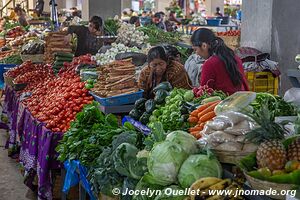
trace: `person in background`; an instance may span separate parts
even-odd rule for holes
[[[129,21],[130,24],[134,24],[136,26],[134,27],[139,27],[140,25],[140,18],[136,16],[132,16]]]
[[[148,64],[141,72],[138,82],[138,87],[144,90],[144,98],[154,98],[153,90],[158,84],[162,82],[167,81],[174,87],[180,88],[191,89],[191,83],[187,74],[182,64],[172,58],[168,56],[165,50],[162,46],[157,46],[149,50],[148,55]]]
[[[216,10],[215,16],[220,17],[222,17],[223,16],[221,12],[220,11],[220,7],[217,7]]]
[[[35,11],[36,15],[39,17],[43,14],[44,6],[44,0],[39,0],[36,2]]]
[[[140,22],[142,26],[146,26],[151,24],[152,23],[152,19],[151,18],[147,13],[148,12],[144,11],[143,10],[142,15],[140,18]]]
[[[173,22],[177,24],[181,24],[181,23],[176,17],[176,12],[175,11],[171,11],[169,15],[169,19],[167,19],[171,22]]]
[[[237,20],[241,21],[242,13],[241,6],[239,5],[237,5],[236,18]]]
[[[215,90],[220,90],[230,95],[238,91],[248,91],[249,89],[247,81],[244,72],[241,59],[235,55],[233,50],[226,46],[223,40],[215,35],[211,30],[204,28],[200,28],[193,33],[191,40],[194,51],[200,56],[206,60],[202,67],[200,83],[201,86],[207,85],[211,88]]]
[[[153,18],[152,20],[154,25],[155,23],[156,27],[166,31],[166,27],[162,17],[161,13],[155,13]]]
[[[29,25],[29,23],[27,22],[25,10],[21,8],[22,7],[17,5],[14,9],[14,11],[18,17],[18,21],[21,26],[25,27]]]
[[[70,26],[68,29],[68,34],[65,38],[65,43],[66,45],[70,43],[72,36],[72,34],[76,34],[77,38],[77,48],[75,54],[75,56],[85,55],[86,54],[90,54],[95,55],[98,51],[103,45],[103,41],[98,38],[103,34],[102,31],[102,18],[98,16],[94,16],[90,19],[88,27],[82,26]]]
[[[123,11],[121,18],[121,20],[126,21],[124,22],[129,22],[130,18],[130,17],[127,11]]]

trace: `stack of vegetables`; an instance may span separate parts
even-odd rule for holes
[[[44,59],[46,63],[53,63],[54,61],[54,54],[57,53],[72,53],[72,49],[70,45],[65,45],[64,41],[64,37],[68,34],[64,32],[50,32],[52,33],[48,33],[48,34],[45,38],[45,57]]]
[[[75,72],[76,67],[84,58],[78,57],[63,70],[59,72],[57,77],[55,77],[50,65],[35,65],[30,62],[26,62],[19,66],[8,71],[7,76],[15,79],[18,83],[27,82],[28,84],[24,90],[18,92],[19,95],[30,91],[31,95],[23,100],[24,105],[27,106],[32,115],[40,121],[46,123],[46,127],[55,132],[66,132],[70,127],[70,122],[74,120],[77,113],[80,112],[84,105],[90,103],[94,99],[88,95],[88,91],[84,87],[86,83],[80,82],[80,77]]]
[[[101,97],[108,97],[115,96],[123,94],[128,94],[136,92],[139,90],[136,83],[135,76],[135,67],[132,63],[131,60],[123,60],[119,61],[114,61],[113,63],[105,65],[99,68],[99,75],[100,73],[99,80],[94,84],[94,88],[92,90],[95,94]]]
[[[97,53],[93,58],[97,63],[97,65],[105,65],[110,63],[114,61],[117,54],[122,53],[136,52],[137,53],[141,51],[136,47],[128,47],[121,43],[117,44],[118,43],[114,43],[110,46],[112,47],[109,49],[104,53]]]
[[[44,52],[45,46],[44,41],[40,40],[32,40],[27,43],[28,44],[23,45],[22,49],[21,54],[28,55],[44,54]]]
[[[7,31],[6,36],[6,38],[13,38],[13,39],[19,36],[21,36],[25,34],[25,30],[20,26],[17,26]]]
[[[0,63],[5,64],[14,64],[18,65],[22,64],[23,61],[22,60],[20,54],[13,54],[9,56],[4,58],[1,60],[0,59]]]
[[[20,36],[19,36],[13,40],[9,42],[9,45],[13,47],[17,47],[22,45],[29,41],[30,40],[37,38],[37,34],[34,32],[29,32],[24,35]]]
[[[190,124],[193,128],[191,128],[190,127],[189,132],[198,139],[202,137],[201,136],[200,131],[202,131],[206,123],[207,122],[213,119],[216,115],[214,111],[215,107],[220,103],[220,100],[218,100],[218,97],[213,97],[205,100],[210,102],[205,103],[203,99],[202,104],[202,105],[198,108],[192,112],[191,112],[188,120]]]
[[[52,66],[55,73],[59,72],[60,69],[64,66],[64,62],[72,62],[74,55],[70,53],[55,53],[55,61],[53,65]]]
[[[172,89],[171,83],[167,82],[163,82],[156,86],[153,90],[154,94],[155,92],[155,97],[156,98],[147,100],[143,98],[140,99],[135,102],[135,106],[133,110],[129,113],[129,116],[136,120],[140,121],[142,124],[147,125],[154,110],[159,107],[164,105],[165,103],[165,99],[169,94],[169,93]],[[156,116],[158,111],[159,110],[156,110]]]
[[[121,43],[125,45],[126,46],[132,47],[135,46],[140,46],[146,43],[144,42],[147,41],[148,37],[148,36],[144,34],[145,33],[135,28],[135,25],[130,24],[126,23],[123,23],[118,30],[117,40],[116,43]]]

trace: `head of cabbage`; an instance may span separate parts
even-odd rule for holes
[[[221,165],[217,159],[209,156],[207,155],[197,154],[199,155],[192,155],[187,158],[184,162],[181,167],[178,175],[178,179],[180,184],[183,188],[188,188],[196,181],[201,178],[208,177],[214,177],[221,178],[222,176],[222,169]]]
[[[194,154],[199,152],[199,149],[197,144],[198,142],[195,137],[188,133],[184,131],[178,130],[179,131],[174,131],[168,134],[166,138],[166,140],[173,142],[174,142],[180,145],[186,153],[190,155],[190,154]]]
[[[154,146],[149,155],[147,163],[149,173],[147,174],[145,178],[147,182],[164,186],[167,186],[177,182],[177,176],[180,168],[182,164],[186,159],[188,155],[181,146],[174,142],[168,141],[163,141],[165,142],[158,143]]]

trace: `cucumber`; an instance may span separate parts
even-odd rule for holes
[[[63,57],[56,57],[56,59],[55,60],[59,62],[70,62],[74,59],[73,58]]]
[[[218,96],[213,96],[215,97],[210,97],[203,100],[202,100],[201,104],[206,104],[210,102],[218,101],[219,100],[223,100]]]
[[[55,52],[55,57],[59,57],[72,58],[74,57],[74,55],[70,53],[57,52],[56,54]]]

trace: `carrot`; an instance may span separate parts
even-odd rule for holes
[[[208,121],[209,120],[210,120],[216,116],[215,112],[214,111],[210,111],[212,112],[209,112],[202,116],[199,120],[199,121],[204,122]]]
[[[196,117],[190,116],[188,120],[190,123],[197,123],[198,122],[198,118]]]
[[[197,109],[195,110],[189,114],[191,115],[189,116],[197,117],[199,112]]]
[[[220,101],[219,101],[217,102],[216,102],[212,104],[207,108],[198,114],[198,116],[199,120],[201,117],[207,113],[212,112],[210,111],[214,111],[215,107],[218,105]]]
[[[200,131],[204,128],[200,126],[195,126],[197,127],[190,128],[189,131],[190,132]]]
[[[190,133],[197,139],[201,138],[201,134],[197,131]]]
[[[216,101],[210,102],[206,104],[202,105],[197,109],[199,114],[201,112],[203,111],[212,105],[217,103],[218,102],[219,104],[220,100],[218,100]]]

